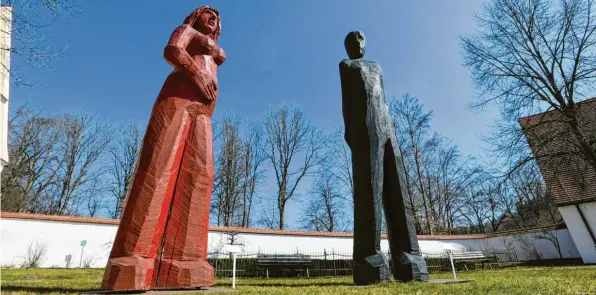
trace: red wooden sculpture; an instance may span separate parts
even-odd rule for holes
[[[181,26],[175,29],[164,51],[165,60],[175,68],[166,80],[154,105],[144,139],[135,174],[104,276],[101,288],[109,290],[145,290],[155,287],[186,288],[214,285],[214,270],[206,261],[210,201],[214,175],[212,128],[211,119],[215,106],[218,92],[217,69],[225,60],[224,51],[215,44],[220,34],[221,29],[219,12],[214,8],[202,6],[190,14]]]

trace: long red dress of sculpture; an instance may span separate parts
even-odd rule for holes
[[[214,173],[211,119],[218,93],[216,71],[226,58],[223,50],[215,44],[219,36],[221,28],[219,12],[214,8],[202,6],[190,14],[181,26],[175,29],[165,49],[165,60],[176,69],[167,78],[155,103],[144,139],[136,170],[103,279],[102,288],[108,290],[146,290],[154,287],[183,288],[210,286],[214,285],[214,270],[206,261],[210,202]]]

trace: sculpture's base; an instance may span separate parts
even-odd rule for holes
[[[151,281],[154,271],[155,259],[152,259],[135,256],[131,256],[127,257],[120,257],[110,258],[108,262],[102,283],[102,289],[107,290],[120,291],[133,290],[137,290],[141,291],[149,289],[151,285]]]
[[[95,295],[118,294],[137,294],[162,295],[171,294],[194,294],[217,293],[225,293],[236,292],[232,289],[214,288],[210,287],[201,288],[185,289],[155,289],[144,291],[99,291],[83,292],[79,294],[88,295]]]
[[[390,279],[390,272],[388,264],[383,254],[376,254],[364,258],[365,262],[356,262],[356,258],[354,263],[353,276],[354,284],[360,286],[374,284],[382,281],[386,281]]]
[[[209,287],[214,285],[214,269],[207,261],[180,261],[168,259],[162,259],[161,264],[161,268],[157,282],[157,288],[178,288]]]
[[[152,280],[154,272],[158,270],[154,269],[155,259],[151,259],[134,256],[130,257],[118,257],[109,259],[102,285],[102,289],[109,291],[127,292],[138,291],[145,291],[152,288]],[[180,261],[168,259],[163,259],[161,262],[159,276],[157,280],[157,288],[196,288],[210,287],[214,285],[214,268],[205,261]]]
[[[355,256],[353,274],[354,284],[360,286],[369,285],[389,280],[390,278],[390,271],[388,263],[383,254],[376,254],[364,258],[364,262],[360,262]],[[394,259],[393,270],[395,280],[400,282],[419,281],[428,281],[429,278],[426,263],[421,255],[402,252],[398,259]]]
[[[394,264],[394,276],[395,280],[403,282],[416,281],[429,281],[429,276],[425,260],[421,255],[402,252],[399,257],[399,263]]]

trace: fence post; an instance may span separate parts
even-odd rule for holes
[[[332,255],[333,263],[334,275],[337,276],[337,271],[336,267],[335,254],[334,248],[332,248]]]
[[[449,259],[451,263],[452,271],[454,276],[454,280],[457,280],[456,272],[454,266],[453,258],[452,255],[451,250],[447,250],[449,257]]]
[[[232,288],[235,289],[236,281],[236,254],[235,252],[231,255],[233,255],[233,271]]]
[[[218,267],[220,256],[219,258],[219,253],[217,253],[215,261],[215,263],[214,276],[217,277],[218,273]]]
[[[324,265],[323,272],[325,274],[327,274],[327,266],[328,268],[327,259],[327,255],[325,247],[323,253],[324,258],[324,262],[322,262],[323,267]]]

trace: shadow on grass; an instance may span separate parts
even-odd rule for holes
[[[581,258],[563,258],[561,259],[542,259],[538,260],[526,261],[520,263],[519,266],[540,267],[566,266],[580,266],[585,264]]]
[[[238,281],[237,285],[245,286],[260,287],[304,287],[315,286],[319,287],[332,286],[357,286],[351,283],[339,282],[319,282],[305,283],[307,282],[301,283],[295,283],[287,282],[289,283],[282,282],[262,283],[246,282],[242,282]],[[218,287],[231,286],[231,283],[220,283],[215,285]]]

